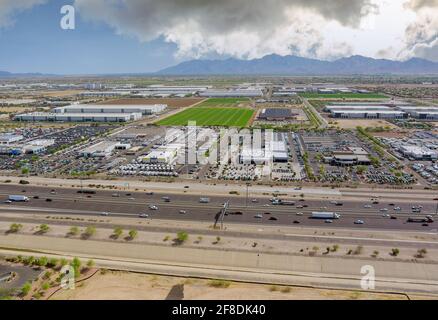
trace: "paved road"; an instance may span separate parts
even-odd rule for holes
[[[312,200],[296,201],[294,205],[272,206],[267,198],[259,199],[255,203],[250,198],[246,207],[246,197],[235,196],[225,197],[221,196],[211,197],[208,204],[199,203],[199,196],[181,194],[177,195],[172,194],[168,203],[162,199],[163,194],[148,195],[140,192],[117,192],[118,197],[113,196],[114,192],[99,190],[93,195],[78,194],[76,189],[64,189],[58,188],[52,193],[53,188],[4,185],[0,185],[0,199],[6,199],[8,194],[24,194],[32,199],[27,203],[0,204],[0,210],[5,211],[18,208],[29,208],[43,212],[49,209],[50,214],[65,213],[80,215],[94,214],[98,215],[103,212],[109,212],[111,216],[130,217],[137,217],[142,213],[147,213],[152,218],[193,221],[214,221],[221,209],[222,204],[226,201],[230,201],[229,213],[225,218],[225,223],[247,223],[265,225],[292,225],[294,221],[299,222],[298,226],[327,227],[335,227],[365,229],[419,230],[427,232],[437,232],[438,221],[425,226],[420,223],[407,223],[407,217],[411,215],[411,203],[395,203],[392,207],[389,202],[381,201],[377,204],[373,204],[369,201],[343,201],[343,206],[337,206],[326,200]],[[309,218],[312,211],[333,211],[341,214],[341,219],[335,220],[329,224],[322,220]],[[422,213],[415,215],[422,216],[435,212],[435,202],[422,202],[423,208]],[[384,208],[388,209],[387,213],[397,217],[396,221],[382,216],[385,212],[380,212]],[[356,219],[365,220],[365,225],[354,225]],[[149,205],[157,205],[160,210],[149,210]],[[372,208],[364,208],[364,203],[371,204]],[[394,211],[395,206],[401,207],[401,211]],[[261,219],[254,218],[259,214],[263,215]],[[185,210],[186,214],[181,214],[179,210]],[[302,212],[303,216],[298,216],[297,212]],[[26,210],[22,212],[35,213]],[[40,199],[33,199],[36,195]],[[53,200],[48,203],[47,199]]]

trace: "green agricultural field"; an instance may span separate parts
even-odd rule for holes
[[[238,127],[245,127],[253,115],[254,111],[250,109],[242,108],[232,108],[210,107],[199,107],[201,106],[188,109],[157,122],[156,124],[164,126],[186,126],[189,121],[196,121],[196,125],[201,126],[215,126]]]
[[[199,107],[239,107],[243,105],[245,106],[249,105],[249,99],[247,98],[211,98],[207,100],[196,106]]]
[[[334,93],[330,94],[310,93],[300,93],[299,95],[304,98],[313,99],[382,99],[389,98],[385,95],[376,93]]]

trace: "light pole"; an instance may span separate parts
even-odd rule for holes
[[[249,188],[250,184],[248,183],[246,183],[246,207],[248,207],[248,202],[249,192]]]

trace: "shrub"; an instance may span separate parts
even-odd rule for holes
[[[400,250],[398,248],[394,248],[392,249],[390,254],[395,257],[396,256],[398,256],[400,252]]]
[[[22,228],[23,226],[20,224],[14,223],[10,225],[9,232],[14,233],[15,233],[19,232]]]
[[[220,288],[228,288],[231,284],[231,282],[226,280],[212,280],[207,284],[211,287]]]

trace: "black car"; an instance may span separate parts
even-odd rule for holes
[[[293,223],[296,224],[300,224],[300,221],[294,220]]]
[[[52,202],[52,199],[48,198],[47,197],[46,202]]]
[[[273,217],[271,217],[268,219],[272,221],[276,221],[279,219],[277,218],[272,216]]]
[[[39,196],[34,196],[33,199],[39,199]]]

